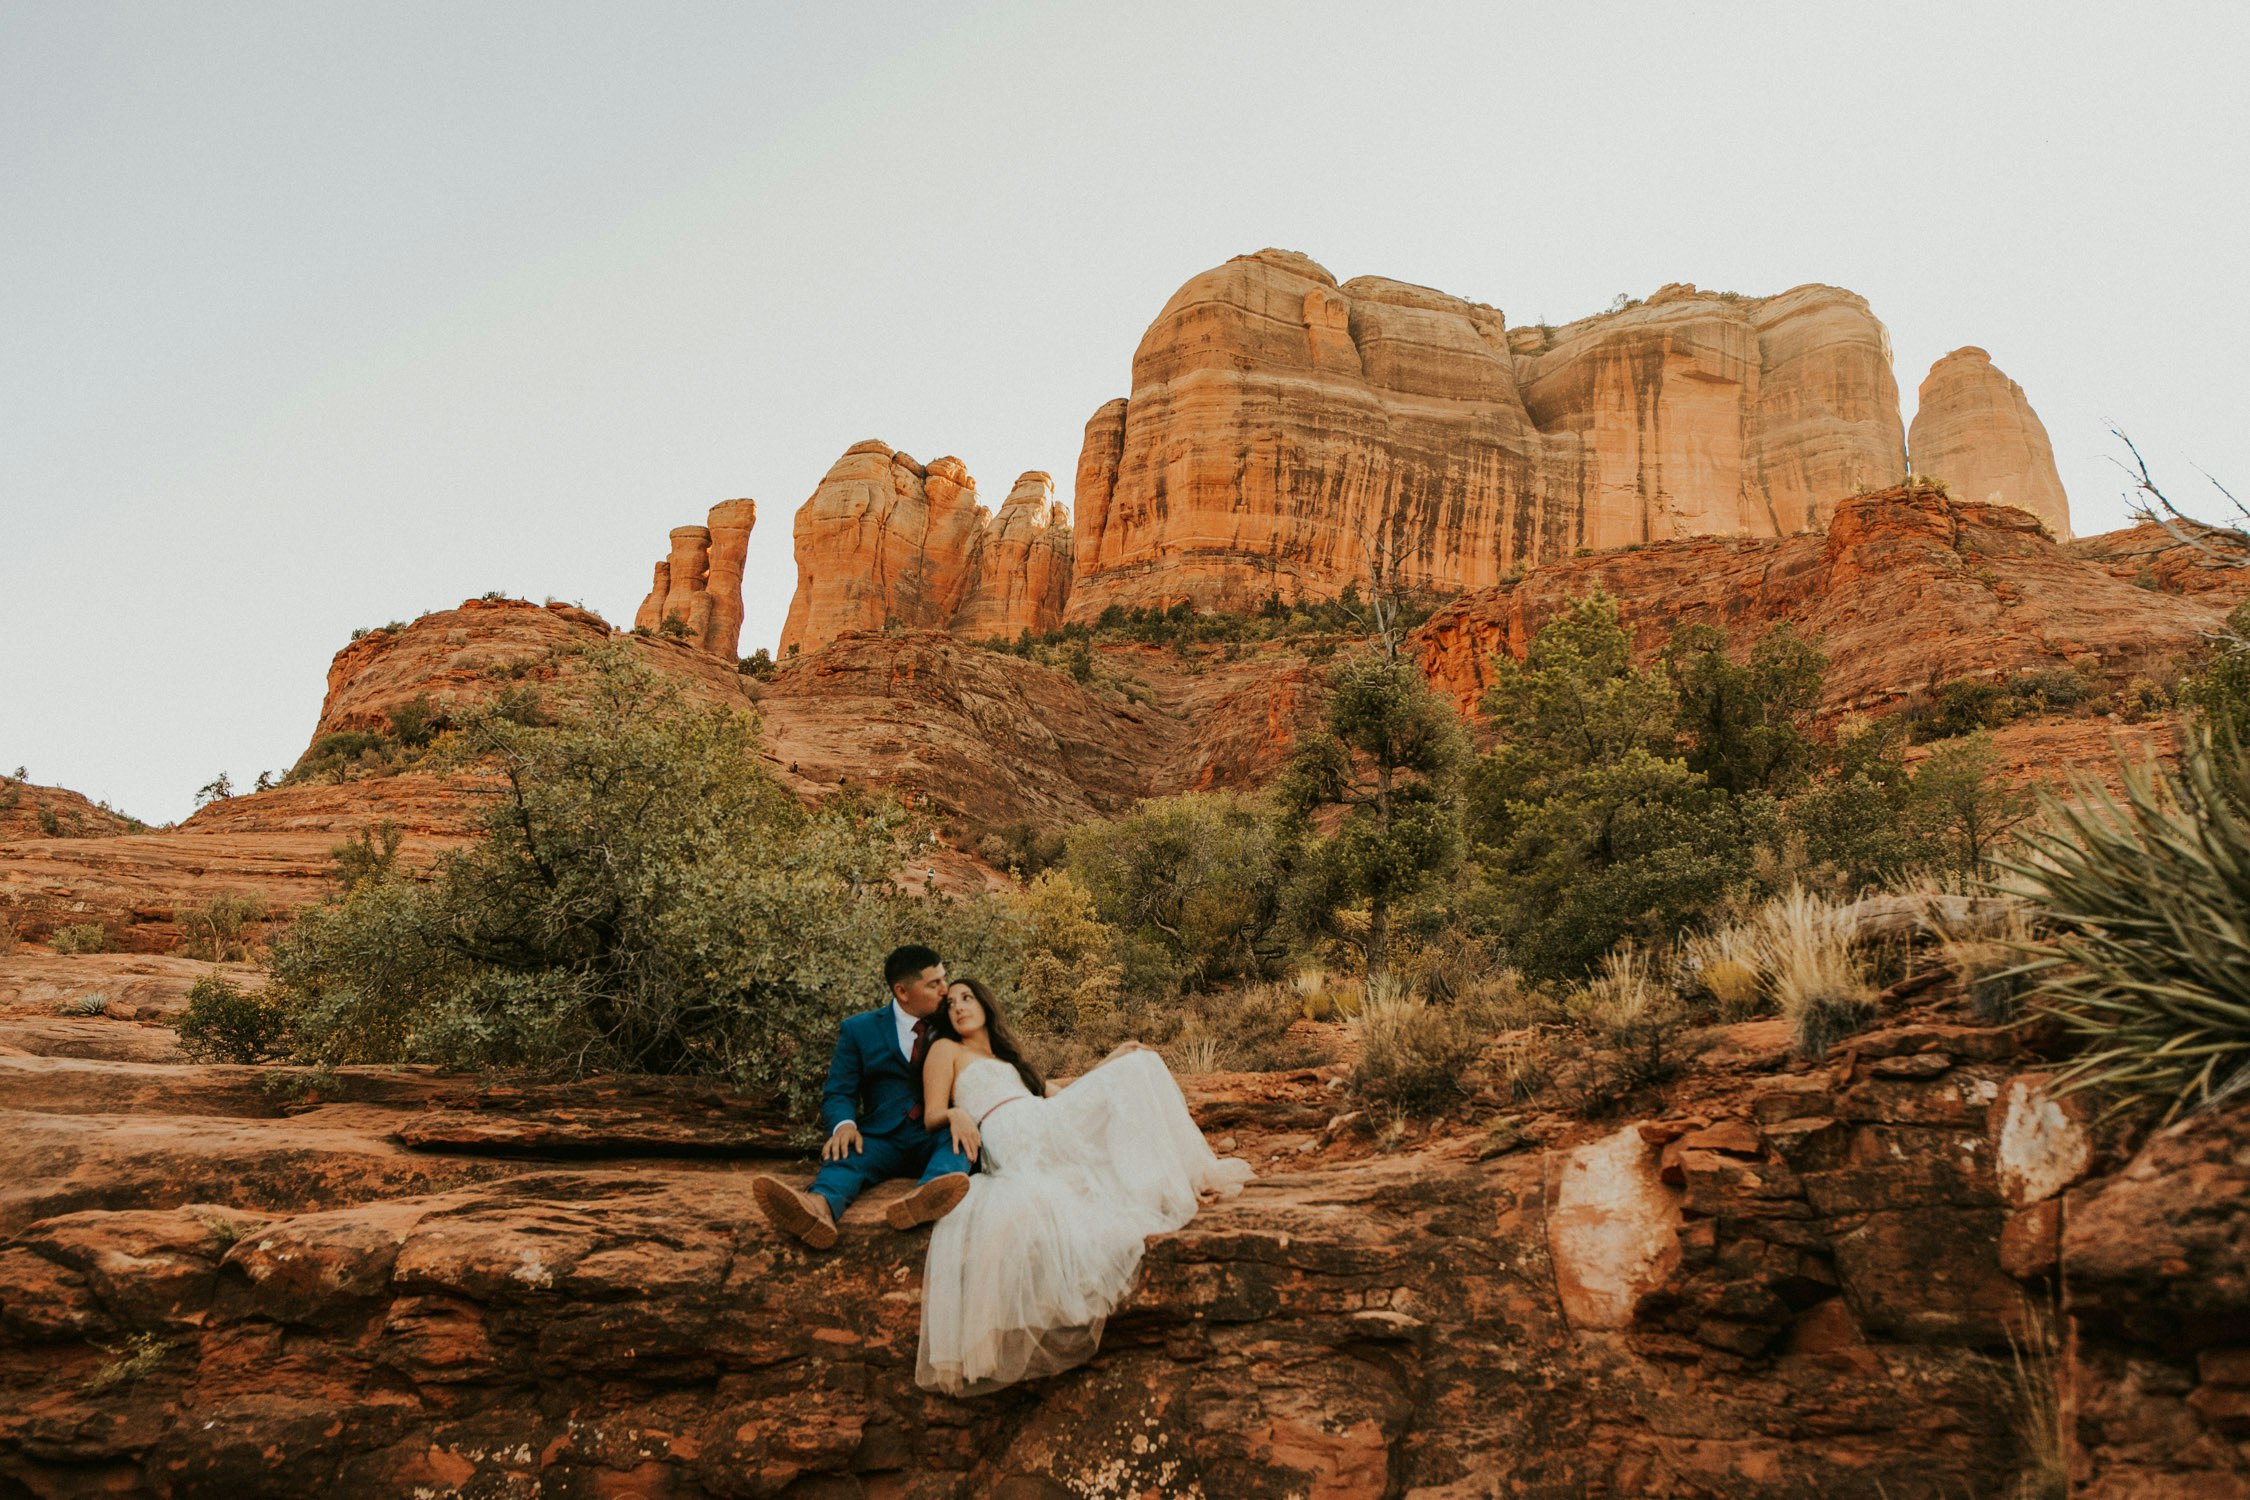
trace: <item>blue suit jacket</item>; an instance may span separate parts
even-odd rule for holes
[[[839,1123],[852,1118],[864,1136],[887,1135],[905,1132],[923,1133],[919,1123],[908,1119],[909,1110],[921,1102],[922,1081],[912,1070],[900,1049],[891,1005],[850,1017],[842,1022],[823,1093],[821,1115],[823,1134],[832,1134]]]

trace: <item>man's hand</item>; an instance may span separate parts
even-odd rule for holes
[[[981,1136],[976,1122],[965,1114],[955,1111],[948,1114],[953,1148],[972,1162],[976,1161],[981,1145]]]
[[[823,1161],[838,1161],[863,1150],[863,1140],[855,1122],[845,1121],[837,1127],[823,1147],[821,1157]]]

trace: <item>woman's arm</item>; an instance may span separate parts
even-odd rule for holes
[[[952,1087],[961,1050],[960,1044],[950,1039],[941,1038],[933,1043],[926,1055],[923,1067],[923,1107],[921,1123],[932,1131],[944,1128],[951,1099]]]

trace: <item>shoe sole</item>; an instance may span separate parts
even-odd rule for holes
[[[902,1231],[914,1228],[942,1217],[956,1207],[967,1194],[970,1182],[966,1174],[954,1173],[934,1179],[891,1203],[886,1210],[887,1221],[893,1229]]]
[[[753,1183],[754,1200],[770,1224],[778,1231],[816,1249],[830,1249],[837,1241],[837,1227],[805,1207],[797,1193],[783,1184],[770,1178],[761,1178]]]

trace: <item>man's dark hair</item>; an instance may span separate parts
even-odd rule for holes
[[[906,944],[892,950],[885,960],[884,973],[886,988],[916,978],[928,969],[943,962],[940,955],[930,947],[920,944]]]

